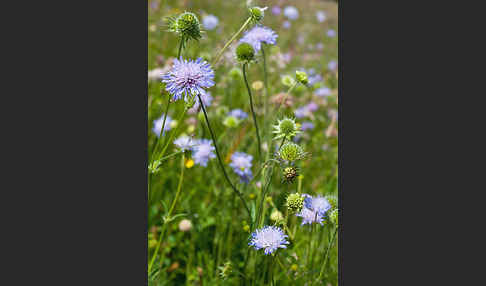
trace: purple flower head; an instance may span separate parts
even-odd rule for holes
[[[201,140],[196,140],[196,145],[192,148],[194,161],[195,163],[200,165],[206,167],[207,165],[208,160],[216,157],[215,152],[214,154],[215,147],[213,146],[211,141],[207,139],[199,139]]]
[[[332,71],[336,70],[337,68],[338,63],[334,60],[331,60],[328,64],[328,69]]]
[[[235,152],[231,157],[231,163],[229,164],[237,175],[240,176],[240,180],[243,182],[248,183],[252,177],[252,173],[251,168],[252,164],[251,162],[253,158],[251,155],[245,153],[239,152]]]
[[[284,233],[279,227],[273,226],[265,226],[260,229],[256,229],[256,231],[251,234],[249,245],[254,247],[257,250],[264,248],[264,254],[267,255],[272,253],[279,248],[287,248],[286,244],[290,244],[286,239],[288,236],[284,234]]]
[[[297,9],[293,6],[288,6],[286,7],[285,7],[283,12],[284,16],[288,18],[290,20],[295,20],[299,17],[299,13]]]
[[[202,26],[203,24],[204,29],[208,30],[212,30],[216,28],[219,23],[219,19],[215,16],[210,14],[210,15],[205,16],[202,21]]]
[[[235,109],[231,111],[226,115],[228,116],[232,116],[238,119],[243,120],[241,119],[246,119],[248,116],[249,115],[240,109]]]
[[[253,28],[245,33],[243,37],[240,40],[240,42],[245,42],[253,46],[256,53],[260,51],[261,47],[261,43],[272,44],[270,45],[275,45],[278,35],[271,29],[267,27],[258,25]]]
[[[295,117],[297,118],[310,117],[312,113],[316,111],[318,109],[318,105],[316,103],[312,102],[310,102],[310,103],[295,110],[294,113]]]
[[[317,197],[313,197],[308,195],[305,195],[304,204],[305,208],[306,208],[314,212],[317,212],[320,216],[325,217],[326,213],[331,207],[330,203],[327,200],[327,199],[319,195]]]
[[[284,27],[282,28],[289,29],[291,27],[291,23],[288,21],[284,21],[282,26]]]
[[[330,96],[331,94],[331,90],[327,87],[322,87],[314,91],[315,95],[322,97]]]
[[[166,83],[166,90],[173,95],[173,99],[176,100],[183,98],[185,100],[187,96],[198,94],[202,94],[206,88],[208,88],[214,85],[214,72],[208,63],[199,57],[196,61],[181,59],[175,59],[171,70],[163,76],[162,82]]]
[[[156,135],[158,138],[160,135],[163,123],[164,118],[164,114],[162,114],[161,117],[153,121],[153,126],[152,130]],[[171,129],[170,124],[171,124],[173,120],[172,119],[169,115],[167,115],[165,124],[164,129],[162,135],[166,132],[164,131],[168,131]]]
[[[325,21],[326,19],[326,15],[324,11],[317,11],[316,13],[316,17],[318,21],[319,22],[321,23]]]
[[[327,36],[330,37],[335,37],[336,35],[336,34],[335,30],[331,29],[330,28],[327,32]]]
[[[312,122],[303,122],[301,126],[301,130],[304,131],[314,129],[315,126],[314,125]]]
[[[271,12],[275,15],[280,15],[281,11],[281,8],[278,6],[273,6],[271,11],[273,11]]]
[[[191,149],[196,146],[196,143],[198,143],[191,138],[191,137],[184,135],[176,139],[173,143],[182,151],[190,150]]]
[[[211,103],[213,99],[210,92],[208,91],[203,91],[200,96],[201,96],[201,99],[205,107],[206,108],[211,105]],[[200,106],[199,100],[196,96],[194,105],[187,111],[190,113],[196,113]]]
[[[301,225],[316,223],[323,224],[323,217],[316,212],[309,209],[305,207],[304,206],[300,212],[295,215],[302,218],[302,221]]]

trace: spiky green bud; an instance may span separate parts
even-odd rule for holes
[[[303,84],[303,85],[307,85],[308,83],[308,77],[306,73],[301,71],[296,71],[296,77],[297,81]]]
[[[249,62],[253,60],[255,55],[255,53],[254,49],[250,44],[243,42],[244,43],[240,43],[236,49],[236,56],[238,61],[243,62]]]
[[[264,17],[264,11],[269,8],[267,7],[262,8],[257,6],[249,8],[249,12],[250,16],[251,17],[253,22],[260,22]]]
[[[280,120],[278,120],[278,124],[274,125],[273,126],[275,135],[274,139],[277,139],[285,137],[286,139],[290,139],[294,136],[300,133],[300,128],[296,123],[294,119],[292,119],[285,117],[284,119]]]
[[[306,154],[303,149],[303,148],[296,144],[297,143],[290,142],[286,142],[280,149],[278,153],[279,157],[284,160],[290,162],[296,161],[297,160],[301,160],[305,158]]]
[[[329,214],[329,218],[330,222],[334,224],[334,225],[338,225],[338,209],[336,209],[332,210]]]
[[[194,13],[188,12],[184,12],[175,18],[173,17],[168,19],[168,24],[169,30],[180,35],[184,40],[184,44],[190,39],[198,40],[202,37],[201,34],[200,25],[199,21],[197,17]]]
[[[292,213],[297,213],[301,211],[303,207],[304,199],[304,198],[301,194],[297,193],[292,193],[287,196],[286,202],[286,206],[289,212]]]
[[[237,118],[233,116],[229,116],[225,118],[223,122],[224,125],[230,128],[234,128],[238,126],[240,122],[241,121]]]

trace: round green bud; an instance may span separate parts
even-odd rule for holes
[[[284,180],[290,183],[291,183],[296,179],[294,178],[298,177],[298,172],[296,168],[292,166],[291,166],[284,168],[283,172]]]
[[[229,73],[230,77],[234,79],[235,80],[240,79],[242,76],[242,72],[240,68],[234,67],[229,71]]]
[[[197,40],[201,37],[199,20],[195,14],[190,12],[184,12],[178,16],[175,22],[175,28],[178,33],[187,38],[191,38]]]
[[[284,137],[288,139],[289,139],[294,136],[298,133],[300,133],[300,127],[296,124],[295,120],[285,117],[284,119],[280,120],[278,120],[278,124],[274,125],[273,124],[274,131],[272,132],[276,134],[275,140],[276,139],[282,138]]]
[[[329,214],[329,218],[332,224],[333,223],[334,225],[338,225],[338,209],[336,209],[332,210]]]
[[[279,152],[278,153],[280,158],[286,161],[291,162],[305,158],[305,153],[302,147],[292,142],[287,142],[281,147]]]
[[[262,20],[264,17],[264,11],[269,7],[262,8],[258,7],[254,6],[256,7],[249,8],[250,17],[251,17],[254,22],[258,22]]]
[[[325,198],[329,203],[330,204],[332,209],[336,209],[338,206],[338,200],[337,196],[333,195],[328,195],[326,196],[325,197]]]
[[[286,206],[289,212],[292,213],[297,213],[301,211],[303,207],[304,199],[304,198],[301,194],[297,193],[292,193],[287,196],[286,202]]]
[[[248,62],[253,60],[255,55],[254,49],[253,48],[250,44],[246,43],[242,42],[244,43],[239,44],[237,48],[236,49],[236,56],[238,60],[239,61],[244,62]]]
[[[275,210],[271,213],[270,218],[271,220],[275,222],[278,222],[283,221],[284,218],[282,213],[280,211],[276,210]]]
[[[223,122],[224,125],[230,128],[234,128],[238,126],[240,122],[241,121],[237,118],[233,116],[229,116],[225,118]]]
[[[296,77],[297,81],[305,85],[309,84],[308,83],[308,77],[306,73],[301,71],[296,71]]]
[[[284,75],[281,80],[282,80],[282,84],[288,87],[292,87],[290,86],[294,85],[295,81],[292,77],[288,75]]]

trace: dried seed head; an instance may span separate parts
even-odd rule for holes
[[[292,183],[298,175],[298,171],[295,167],[291,166],[287,167],[283,170],[283,172],[284,180],[289,183]]]

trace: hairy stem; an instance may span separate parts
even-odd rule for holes
[[[238,195],[242,202],[247,212],[251,223],[251,213],[249,209],[243,196],[240,191],[238,191],[229,178],[224,167],[218,148],[216,143],[217,143],[207,115],[204,104],[199,94],[197,94],[200,104],[201,107],[203,111],[208,128],[210,132],[211,136],[215,149],[219,164],[222,170],[224,176],[226,180],[231,187],[234,192]]]
[[[241,27],[232,37],[223,47],[218,53],[215,59],[212,64],[214,66],[217,64],[221,57],[223,53],[226,49],[236,38],[246,27],[250,22],[251,21],[251,17],[249,17],[246,21]]]
[[[256,132],[258,147],[259,160],[261,161],[262,160],[261,147],[261,143],[258,126],[254,109],[253,104],[252,96],[250,88],[248,84],[248,83],[246,75],[246,67],[247,63],[244,63],[242,68],[244,80],[246,85],[250,100],[250,105],[253,119],[256,131]]]

